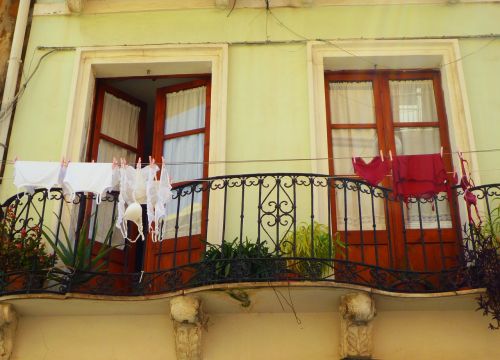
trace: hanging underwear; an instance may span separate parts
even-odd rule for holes
[[[482,222],[477,206],[477,197],[471,192],[471,188],[474,186],[474,182],[468,175],[466,171],[465,166],[467,162],[463,157],[461,152],[458,153],[461,165],[462,176],[460,180],[460,186],[464,192],[464,201],[465,199],[467,209],[469,224],[475,224],[475,223],[472,217],[471,207],[473,206],[479,221],[479,226]]]
[[[136,168],[124,164],[120,169],[120,191],[117,208],[118,212],[116,221],[116,225],[122,233],[123,237],[132,242],[136,242],[139,238],[144,239],[142,220],[142,211],[141,204],[146,204],[148,212],[148,226],[152,223],[154,215],[152,211],[152,207],[154,194],[154,182],[155,174],[159,169],[157,165],[150,165],[141,169],[140,165]],[[135,239],[129,238],[127,232],[127,221],[131,221],[135,223],[138,230],[138,234]]]
[[[66,192],[70,194],[71,198],[74,199],[77,192],[90,192],[95,194],[96,198],[96,204],[100,203],[102,194],[116,186],[116,182],[117,178],[114,174],[115,170],[112,163],[74,163],[70,162],[67,168],[63,183]]]
[[[354,172],[372,186],[376,186],[383,180],[385,176],[389,174],[390,170],[390,161],[383,161],[380,156],[375,156],[369,163],[365,163],[365,161],[360,157],[356,157],[351,160],[353,164]]]
[[[44,188],[48,190],[55,186],[60,186],[62,183],[62,178],[64,174],[64,170],[60,162],[50,162],[28,161],[24,161],[16,160],[14,164],[14,184],[18,189],[18,193],[21,188],[24,188],[28,193],[33,194],[35,189],[40,188]]]
[[[162,165],[160,180],[156,182],[156,191],[155,196],[153,201],[154,213],[154,227],[152,227],[150,223],[150,229],[153,235],[153,241],[155,242],[163,240],[160,238],[161,232],[161,226],[160,222],[164,221],[167,215],[167,205],[172,199],[171,185],[169,180],[169,176],[167,171],[165,165]]]
[[[450,195],[450,186],[444,164],[443,160],[440,154],[424,154],[420,155],[402,155],[394,157],[393,162],[393,171],[394,191],[395,195],[401,197],[404,202],[408,204],[409,198],[416,198],[433,199],[439,192],[446,192]]]

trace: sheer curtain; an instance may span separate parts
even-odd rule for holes
[[[404,127],[404,123],[411,122],[438,122],[438,117],[435,102],[435,98],[432,80],[410,80],[406,81],[389,81],[393,121],[402,127],[396,127],[394,133],[397,155],[406,155],[439,153],[441,146],[439,128],[435,126],[431,127]],[[439,201],[434,205],[427,203],[420,203],[420,214],[417,203],[410,203],[406,211],[406,228],[420,228],[420,215],[423,219],[422,228],[437,228],[437,213],[434,207],[438,206],[440,227],[451,227],[451,220],[450,207],[448,201]],[[439,197],[445,197],[443,192]]]
[[[352,125],[357,124],[370,124],[375,127],[376,122],[374,104],[373,87],[372,82],[332,82],[329,87],[331,118],[332,124]],[[337,225],[338,229],[345,229],[344,219],[347,218],[347,230],[373,229],[374,218],[377,230],[385,230],[385,217],[383,200],[374,197],[372,210],[372,198],[370,194],[350,190],[336,189],[336,203]],[[332,135],[333,157],[343,159],[334,159],[335,175],[351,176],[354,174],[351,160],[352,156],[359,156],[368,161],[379,154],[379,148],[377,132],[375,128],[372,129],[332,129]],[[362,190],[369,190],[364,185]],[[350,187],[355,184],[347,183]]]
[[[111,94],[106,92],[104,96],[103,109],[101,127],[101,133],[134,147],[138,147],[138,132],[140,108]],[[124,240],[120,232],[114,230],[113,206],[112,202],[103,201],[99,205],[99,210],[93,203],[93,214],[97,209],[96,241],[103,242],[110,228],[113,226],[112,245],[122,245]],[[135,163],[136,159],[136,153],[126,149],[108,141],[101,139],[99,143],[97,162],[112,162],[114,158],[124,158],[130,163]]]
[[[206,96],[206,86],[166,94],[166,103],[165,134],[169,135],[190,130],[205,128]],[[204,145],[205,137],[204,133],[177,137],[164,141],[163,154],[167,163],[186,162],[193,162],[197,164],[168,165],[167,169],[173,183],[203,178]],[[193,199],[190,195],[181,198],[179,213],[179,224],[178,237],[189,235],[189,228],[191,223],[191,234],[199,234],[201,230],[201,220],[202,198],[201,193],[196,193]],[[167,208],[168,214],[164,229],[163,238],[173,238],[175,234],[175,225],[178,200],[174,200],[169,203]],[[190,218],[191,208],[191,201],[193,209],[192,219]]]

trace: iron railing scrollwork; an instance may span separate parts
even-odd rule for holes
[[[81,231],[86,230],[84,238],[93,240],[80,246],[89,252],[89,263],[103,245],[102,237],[110,230],[113,248],[92,267],[63,264],[54,251],[51,266],[0,269],[0,294],[51,293],[73,292],[120,296],[147,295],[218,283],[319,280],[361,285],[397,292],[428,292],[451,291],[482,286],[475,238],[466,230],[471,226],[467,223],[462,190],[454,189],[448,194],[442,193],[431,199],[411,199],[407,204],[395,197],[390,189],[369,185],[359,179],[302,173],[274,173],[221,176],[184,183],[174,188],[166,220],[157,226],[163,241],[153,246],[146,230],[146,244],[134,245],[124,240],[114,224],[117,213],[118,192],[109,192],[97,206],[93,195],[80,193],[73,198],[66,197],[60,189],[37,189],[34,194],[20,193],[7,200],[2,206],[2,243],[22,244],[27,232],[43,240],[48,228],[56,246],[69,240],[73,251],[77,252]],[[500,183],[472,188],[478,200],[484,227],[497,232],[500,191]],[[22,251],[15,254],[5,252],[2,256],[19,256]],[[90,226],[83,226],[90,216]],[[54,250],[47,246],[48,256]],[[134,233],[134,226],[129,224],[129,230]]]

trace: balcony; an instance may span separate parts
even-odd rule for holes
[[[69,293],[120,296],[142,296],[167,293],[210,285],[252,283],[324,284],[333,283],[342,286],[360,286],[386,291],[406,293],[434,293],[484,287],[482,260],[484,243],[480,241],[477,229],[469,223],[461,190],[455,188],[448,194],[441,194],[432,199],[411,200],[408,204],[394,197],[390,189],[370,186],[360,180],[313,174],[276,173],[239,175],[208,178],[185,183],[174,188],[166,219],[157,226],[157,242],[148,230],[146,205],[143,205],[143,222],[145,241],[127,242],[115,225],[119,192],[110,192],[97,205],[93,195],[80,193],[73,199],[66,198],[60,189],[39,190],[32,194],[20,193],[7,200],[2,206],[1,242],[4,255],[0,275],[0,295],[44,293],[64,294]],[[494,232],[497,224],[500,183],[475,187],[484,230]],[[135,238],[138,233],[136,225],[128,222],[128,236]]]

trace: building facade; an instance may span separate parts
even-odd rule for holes
[[[16,96],[2,116],[6,152],[0,192],[10,240],[23,230],[60,244],[68,230],[68,248],[88,244],[87,267],[76,267],[77,252],[70,267],[58,252],[51,268],[16,272],[23,285],[16,287],[7,270],[0,300],[4,314],[0,319],[0,357],[7,359],[339,359],[343,358],[408,359],[494,359],[500,357],[499,333],[488,328],[491,318],[475,311],[487,285],[482,277],[469,275],[478,263],[472,234],[480,217],[496,238],[500,168],[498,139],[500,102],[495,89],[500,75],[500,8],[497,1],[393,0],[201,0],[197,1],[39,0],[30,5],[30,27]],[[145,241],[131,242],[101,224],[115,221],[118,195],[110,195],[99,205],[83,194],[71,201],[56,189],[14,196],[21,191],[14,186],[14,159],[34,161],[107,162],[123,157],[130,163],[160,161],[164,157],[174,193],[156,243],[150,230]],[[463,153],[478,201],[478,214],[469,215],[461,190],[455,188],[432,197],[406,201],[393,195],[394,177],[382,176],[374,187],[354,175],[352,157],[380,157],[387,162],[400,155],[440,154],[449,182],[461,167],[459,153]],[[129,223],[128,229],[134,238],[139,230]],[[114,246],[106,251],[106,240]]]

